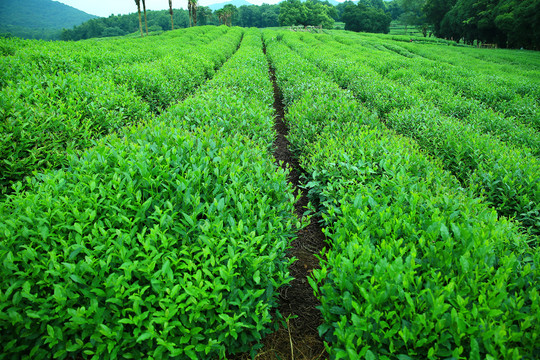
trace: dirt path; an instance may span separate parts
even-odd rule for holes
[[[319,262],[315,255],[319,253],[326,244],[324,235],[319,224],[319,218],[312,218],[310,225],[298,232],[297,237],[292,243],[288,255],[297,259],[290,268],[290,272],[294,279],[289,286],[281,289],[279,311],[285,317],[295,317],[288,321],[288,328],[281,328],[274,334],[270,336],[264,341],[264,345],[256,359],[289,359],[304,360],[327,359],[328,357],[322,341],[318,335],[318,327],[321,323],[321,313],[316,307],[320,304],[315,297],[307,279],[313,269],[319,267]],[[274,106],[276,114],[275,128],[278,135],[274,144],[274,156],[276,161],[291,169],[289,180],[295,187],[295,193],[300,193],[300,175],[302,170],[289,149],[289,142],[286,137],[289,129],[284,121],[284,108],[281,94],[277,85],[274,70],[269,66],[269,72],[274,88]],[[297,217],[302,218],[308,203],[307,196],[303,194],[295,206]],[[264,51],[266,55],[266,47]]]

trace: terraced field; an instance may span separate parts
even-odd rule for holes
[[[454,47],[443,41],[408,43],[398,36],[367,35],[336,31],[324,34],[203,26],[140,39],[113,39],[60,43],[0,39],[0,263],[0,359],[92,358],[212,359],[216,358],[305,359],[531,359],[540,358],[540,257],[537,244],[540,234],[540,55],[533,52]]]

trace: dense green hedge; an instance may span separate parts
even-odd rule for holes
[[[125,64],[106,71],[108,75],[112,75],[116,83],[124,85],[131,89],[150,105],[152,112],[160,113],[172,104],[187,97],[194,89],[202,84],[207,78],[212,77],[214,73],[235,51],[240,43],[243,31],[239,28],[218,28],[221,32],[214,31],[206,38],[202,36],[190,46],[184,45],[177,50],[172,46],[169,54],[153,61],[147,61],[134,64]]]
[[[362,56],[356,57],[350,50],[347,57],[342,59],[334,52],[330,41],[320,42],[317,47],[305,45],[297,35],[292,33],[284,36],[285,42],[308,59],[322,68],[342,86],[350,90],[356,98],[385,119],[387,125],[400,133],[415,138],[423,148],[442,160],[444,167],[452,172],[462,184],[474,190],[476,194],[484,196],[503,216],[514,217],[522,223],[525,229],[536,235],[540,234],[540,164],[533,151],[525,146],[517,148],[502,142],[494,136],[480,133],[474,125],[464,124],[457,119],[444,115],[429,101],[424,99],[413,89],[391,81],[370,69],[361,61]],[[515,134],[509,124],[505,128],[510,131],[508,138],[517,137],[523,133],[518,125]],[[319,56],[313,51],[314,47],[324,52],[328,51],[328,56]],[[307,41],[312,35],[306,34],[301,37]],[[538,135],[531,129],[531,139]]]
[[[496,207],[500,214],[509,217],[514,217],[518,220],[535,235],[540,235],[540,168],[540,164],[538,160],[525,151],[510,148],[490,137],[476,134],[473,129],[458,122],[440,115],[437,111],[428,106],[390,113],[387,124],[398,132],[413,138],[424,148],[442,160],[445,168],[451,171],[461,182],[485,197],[492,204]]]
[[[0,87],[4,86],[10,82],[14,82],[43,73],[50,75],[59,72],[91,72],[105,70],[109,67],[117,67],[123,64],[133,64],[152,61],[182,51],[195,45],[207,44],[222,35],[226,31],[221,27],[204,26],[166,32],[158,36],[140,38],[128,38],[124,37],[103,39],[96,39],[74,42],[58,42],[27,40],[0,39],[0,47],[7,47],[10,55],[0,58]]]
[[[0,260],[4,265],[0,271],[0,333],[3,340],[0,358],[102,357],[195,359],[225,357],[227,353],[256,350],[261,337],[271,331],[278,288],[292,280],[287,269],[292,260],[285,258],[285,252],[299,225],[294,214],[293,190],[287,179],[288,173],[271,161],[266,139],[249,139],[251,133],[232,132],[215,122],[223,109],[215,107],[199,113],[200,126],[194,127],[180,115],[184,104],[180,103],[159,118],[103,139],[93,148],[70,158],[69,169],[46,173],[35,178],[29,190],[11,195],[0,207]],[[203,104],[214,88],[235,84],[238,95],[260,100],[257,108],[249,109],[255,102],[226,104],[236,116],[247,118],[254,112],[268,113],[272,87],[262,62],[251,59],[264,60],[259,33],[247,33],[240,49],[208,85],[192,97]],[[257,93],[251,91],[253,78],[262,86]],[[222,98],[215,92],[214,106]],[[270,115],[265,126],[273,127]]]
[[[373,60],[380,63],[383,67],[404,68],[411,69],[412,76],[422,76],[446,85],[450,85],[455,94],[462,95],[470,99],[475,99],[488,106],[507,115],[516,117],[521,121],[539,129],[540,123],[540,114],[538,110],[540,95],[540,87],[538,83],[540,76],[539,71],[533,71],[528,74],[522,71],[502,71],[496,66],[480,67],[478,62],[458,55],[459,59],[455,65],[446,63],[447,58],[456,57],[456,52],[443,51],[439,53],[439,47],[435,47],[428,57],[420,56],[408,50],[418,50],[417,46],[402,44],[397,44],[387,40],[367,41],[361,39],[359,44],[359,37],[349,36],[350,40],[347,52],[354,52],[356,57],[362,58],[366,64],[372,64]],[[533,53],[528,56],[529,61],[538,57]],[[381,62],[377,60],[382,56],[387,61]],[[425,54],[425,50],[420,53]],[[514,52],[515,56],[520,56]]]
[[[268,63],[262,51],[262,44],[259,36],[255,35],[257,32],[250,31],[243,39],[241,48],[235,55],[236,61],[228,61],[220,70],[220,76],[214,78],[202,86],[197,97],[188,98],[179,106],[172,109],[167,116],[172,119],[179,118],[184,120],[186,126],[193,128],[208,123],[223,128],[226,133],[241,133],[270,149],[273,144],[275,133],[274,129],[273,88],[268,76]],[[249,68],[244,64],[250,64]]]
[[[463,189],[455,177],[443,169],[440,162],[425,155],[418,145],[386,128],[345,90],[340,90],[324,73],[277,41],[276,33],[268,31],[265,35],[267,51],[283,94],[299,94],[288,98],[286,118],[290,129],[289,137],[306,174],[305,187],[322,208],[326,234],[331,246],[321,257],[321,269],[315,271],[310,282],[320,300],[324,323],[319,330],[326,340],[331,358],[339,359],[482,358],[534,358],[538,356],[540,300],[538,286],[540,253],[526,243],[531,240],[521,234],[516,224],[501,218],[470,190]],[[309,89],[300,93],[295,89]]]
[[[40,178],[41,184],[26,195],[14,196],[0,208],[0,257],[3,264],[0,289],[0,331],[3,341],[2,358],[48,358],[51,354],[59,358],[77,354],[142,358],[147,356],[193,358],[250,350],[250,341],[259,341],[271,322],[271,307],[276,305],[276,289],[290,280],[284,255],[289,240],[293,235],[293,197],[284,172],[277,171],[264,149],[211,128],[190,132],[157,123],[152,127],[136,130],[125,139],[111,138],[70,163],[71,171],[51,173]]]
[[[478,100],[465,97],[449,83],[442,81],[452,73],[463,69],[457,68],[453,72],[451,68],[439,67],[439,63],[416,57],[412,58],[397,55],[387,50],[391,44],[377,45],[384,50],[373,50],[366,45],[350,48],[321,36],[302,36],[302,43],[290,35],[284,38],[296,50],[307,55],[322,67],[330,69],[334,72],[335,80],[347,88],[360,72],[358,95],[362,101],[369,101],[383,117],[394,108],[403,108],[426,102],[436,105],[443,114],[455,118],[472,126],[475,132],[489,134],[509,144],[530,149],[535,156],[540,156],[540,134],[531,126],[524,124],[502,111],[495,111]],[[523,98],[516,100],[523,109],[525,124],[529,123],[533,115],[525,116],[527,112],[534,112],[537,106],[526,102]],[[321,57],[313,53],[322,40],[325,46],[325,56]],[[524,94],[530,97],[534,92],[534,82],[523,86]],[[421,74],[428,71],[438,72],[440,76],[425,77]],[[342,64],[339,70],[334,68],[336,62]],[[497,98],[497,103],[503,100]],[[345,61],[346,68],[342,69]]]
[[[178,38],[169,36],[158,40],[159,47],[164,47],[167,42],[170,53],[155,60],[133,63],[130,55],[126,55],[125,64],[120,63],[116,66],[104,65],[106,61],[97,61],[100,65],[87,73],[83,69],[92,67],[79,58],[77,52],[64,60],[67,65],[66,72],[51,73],[43,71],[11,79],[9,85],[0,90],[1,111],[5,120],[0,126],[0,196],[9,193],[13,183],[36,171],[65,165],[68,151],[89,147],[94,140],[108,133],[116,131],[123,126],[146,121],[152,117],[152,113],[160,112],[190,94],[218,69],[236,50],[242,36],[242,30],[219,27],[211,30],[203,28],[193,40],[191,31]],[[53,58],[52,67],[68,54],[61,53],[58,59],[54,57],[54,50],[43,50],[42,55]],[[141,41],[141,49],[151,54],[151,43]],[[100,49],[93,48],[91,58],[97,58]],[[112,46],[110,42],[102,41],[105,50]],[[181,39],[189,43],[176,48]],[[74,48],[72,44],[62,43],[68,48]],[[80,47],[85,48],[89,45],[84,41]],[[29,59],[21,55],[21,61]]]
[[[497,214],[482,203],[462,191],[456,181],[425,157],[417,146],[388,132],[342,124],[340,131],[328,126],[305,151],[300,165],[310,173],[323,174],[312,180],[312,192],[320,192],[326,204],[332,204],[325,219],[332,248],[325,254],[322,269],[315,271],[312,283],[321,301],[325,324],[320,330],[333,345],[332,351],[336,358],[404,358],[533,359],[539,355],[540,301],[538,284],[540,252],[527,246],[515,226],[497,218]]]
[[[67,152],[90,146],[95,139],[117,130],[126,125],[148,120],[150,116],[149,107],[134,94],[123,87],[119,87],[110,80],[102,77],[89,75],[61,74],[54,76],[38,76],[28,81],[20,82],[15,86],[6,87],[0,91],[0,104],[3,120],[0,124],[0,196],[11,192],[11,185],[36,171],[63,166],[67,161]]]

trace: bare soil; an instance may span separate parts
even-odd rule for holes
[[[280,292],[280,304],[278,310],[286,320],[286,327],[282,326],[277,332],[267,337],[263,342],[264,346],[259,352],[255,359],[266,360],[289,359],[304,360],[327,359],[328,355],[325,350],[324,344],[318,333],[317,327],[322,323],[320,311],[316,308],[321,304],[314,295],[307,278],[314,269],[319,268],[319,261],[316,256],[326,246],[325,237],[320,226],[320,218],[312,217],[309,225],[297,233],[297,237],[292,243],[287,255],[297,259],[290,268],[290,272],[294,279],[289,286],[282,288]],[[285,111],[280,91],[277,85],[274,70],[269,66],[270,77],[273,83],[274,89],[275,127],[277,137],[274,143],[274,155],[276,162],[290,169],[289,182],[294,185],[296,194],[302,194],[299,200],[295,205],[296,215],[301,219],[304,215],[308,201],[306,195],[301,193],[300,187],[300,176],[303,171],[298,162],[291,152],[287,135],[289,130],[284,120]]]

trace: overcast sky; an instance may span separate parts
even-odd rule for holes
[[[136,12],[137,8],[134,0],[55,0],[65,4],[66,4],[90,14],[105,17],[107,17],[112,14],[126,14]],[[146,0],[146,6],[147,10],[159,10],[168,9],[168,0]],[[182,8],[187,9],[187,0],[173,0],[173,8]],[[263,3],[273,4],[278,2],[280,0],[245,0],[254,4],[259,5]],[[221,3],[228,0],[199,0],[198,3],[203,6],[207,6],[214,3]]]

